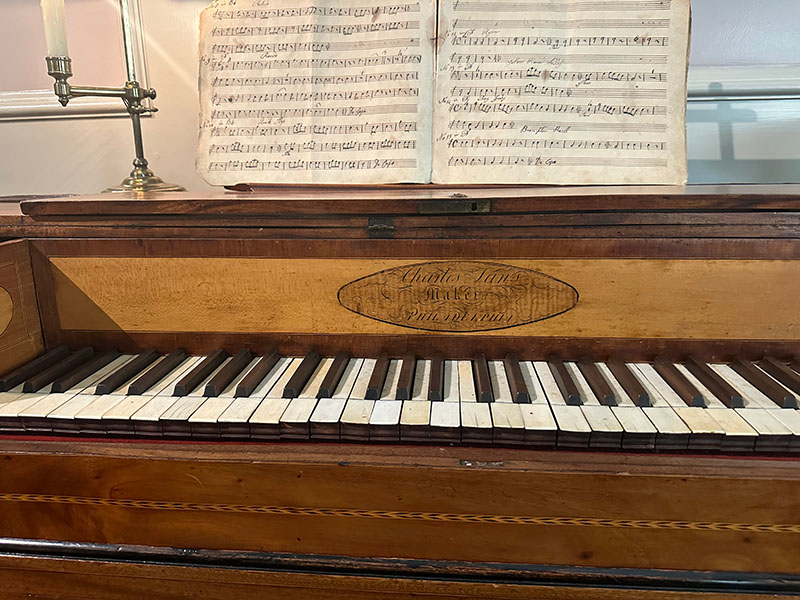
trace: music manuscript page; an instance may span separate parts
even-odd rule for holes
[[[201,125],[197,167],[210,184],[261,183],[388,183],[395,182],[587,184],[678,184],[686,182],[685,113],[690,0],[438,0],[367,4],[361,0],[216,0],[201,16]]]
[[[197,164],[199,172],[208,182],[219,186],[241,183],[346,183],[429,182],[430,175],[435,6],[431,0],[397,0],[390,3],[361,0],[217,0],[202,13],[200,31],[200,135]]]

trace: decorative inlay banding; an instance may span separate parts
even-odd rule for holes
[[[623,519],[610,519],[587,517],[542,517],[518,515],[493,515],[338,508],[249,505],[122,499],[112,499],[55,495],[1,493],[0,502],[12,502],[58,504],[155,510],[265,514],[287,516],[354,518],[470,523],[490,523],[539,526],[592,527],[623,529],[718,531],[766,533],[791,533],[800,534],[800,524],[778,524],[667,520]]]

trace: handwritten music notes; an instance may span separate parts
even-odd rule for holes
[[[372,183],[429,181],[432,107],[434,6],[430,0],[399,0],[389,3],[357,0],[217,0],[201,16],[200,85],[201,125],[197,165],[202,176],[212,184],[259,183]]]
[[[685,131],[686,77],[690,0],[440,0],[440,29],[445,41],[440,45],[434,123],[433,180],[479,183],[490,181],[497,183],[590,184],[677,184],[686,182]]]
[[[685,128],[686,76],[690,0],[437,0],[396,0],[391,5],[360,0],[216,0],[201,17],[201,126],[197,168],[211,184],[258,183],[379,183],[402,182],[588,184],[678,184],[686,181]]]

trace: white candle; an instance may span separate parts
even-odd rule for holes
[[[47,56],[54,57],[67,57],[68,53],[64,15],[65,11],[64,0],[41,0],[47,50]]]

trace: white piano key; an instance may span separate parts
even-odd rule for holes
[[[710,367],[740,393],[743,397],[745,408],[775,408],[775,403],[727,364],[710,364]]]
[[[144,393],[140,395],[108,395],[102,396],[78,413],[77,418],[88,420],[122,421],[129,420],[155,397],[162,393],[195,366],[200,359],[196,357],[189,357]]]
[[[403,401],[393,400],[376,400],[374,404],[369,420],[369,436],[371,440],[382,441],[398,441],[400,433],[400,419]]]
[[[566,405],[566,400],[562,394],[554,378],[547,362],[541,361],[533,361],[532,364],[541,384],[544,395],[547,401],[551,406],[562,405]]]
[[[30,406],[40,401],[48,395],[48,392],[18,393],[5,392],[0,399],[0,417],[5,419],[18,418],[21,411],[25,410]]]
[[[530,404],[548,404],[542,386],[532,362],[530,361],[519,361],[520,368],[528,390],[531,400]]]
[[[585,404],[579,407],[591,430],[589,441],[589,447],[610,448],[620,448],[622,443],[623,429],[609,406],[602,405],[598,404]]]
[[[416,364],[415,376],[412,388],[411,400],[420,401],[427,400],[429,391],[431,368],[431,360],[418,360]]]
[[[767,409],[768,413],[791,433],[791,437],[789,443],[789,451],[800,451],[800,410],[796,409],[791,409],[771,408]]]
[[[277,398],[282,398],[284,389],[302,362],[304,358],[293,357],[295,358],[288,358],[288,363],[282,371],[281,374],[271,381],[272,384],[267,391],[264,397],[272,399]],[[263,387],[264,382],[262,382],[262,386],[258,387]],[[256,389],[253,395],[256,395]]]
[[[456,437],[458,436],[461,423],[460,410],[458,403],[452,402],[431,402],[429,407],[430,413],[430,426],[433,428],[441,428],[447,430],[453,430],[451,433]],[[445,432],[437,432],[437,436],[441,435]]]
[[[18,416],[24,419],[42,419],[75,396],[78,392],[67,392],[63,393],[47,393],[36,402],[28,406],[19,412]]]
[[[471,361],[460,360],[457,361],[457,365],[459,384],[460,399],[462,403],[467,402],[476,402],[477,398]]]
[[[591,428],[585,418],[580,406],[551,403],[551,408],[559,429],[557,442],[559,447],[567,447],[571,448],[578,447],[583,448],[588,447],[591,433]]]
[[[98,399],[101,396],[79,393],[63,404],[51,412],[47,417],[49,419],[74,421],[77,414]]]
[[[622,447],[628,449],[654,449],[656,441],[657,429],[648,418],[641,408],[628,403],[610,407],[613,414],[619,423],[623,430],[622,443]]]
[[[118,357],[105,366],[81,381],[77,383],[65,392],[77,391],[81,395],[94,395],[95,386],[103,379],[124,366],[138,355],[125,354]]]
[[[417,442],[425,442],[430,440],[430,427],[432,407],[433,403],[429,401],[417,401],[412,400],[403,402],[400,420],[400,437],[402,441]],[[460,405],[456,402],[449,402],[448,406],[455,406],[457,410]],[[455,434],[460,438],[460,431]],[[440,401],[435,404],[443,404]]]
[[[459,402],[460,395],[459,388],[458,365],[457,361],[447,360],[443,360],[443,398],[444,402]]]
[[[234,398],[220,395],[216,397],[210,397],[193,413],[189,419],[189,423],[217,423],[219,419],[233,402]]]
[[[350,395],[364,363],[364,359],[360,358],[350,360],[331,398],[346,400]]]
[[[771,410],[760,408],[741,408],[736,410],[739,416],[745,420],[758,434],[755,444],[756,450],[769,452],[789,450],[792,440],[792,432],[774,416],[772,412],[777,412],[783,409]]]
[[[383,387],[379,399],[388,400],[396,398],[396,392],[400,376],[402,361],[395,359],[390,359],[387,365],[387,372]]]
[[[188,421],[191,416],[200,406],[205,401],[205,397],[201,396],[187,395],[188,396],[178,397],[174,403],[158,417],[160,421]]]
[[[491,443],[492,439],[492,421],[489,403],[469,402],[462,402],[460,405],[460,410],[462,433],[462,441],[466,443]]]
[[[278,382],[282,381],[283,376],[292,364],[292,375],[299,365],[296,358],[286,357],[281,356],[269,372],[253,390],[249,397],[262,399],[271,393],[273,397],[281,396],[284,388],[276,389]]]
[[[289,398],[277,398],[269,397],[263,399],[248,420],[251,426],[262,427],[267,426],[273,428],[272,434],[277,437],[278,433],[278,427],[281,421],[281,417],[289,404]]]
[[[613,391],[617,400],[617,406],[636,406],[636,405],[613,374],[607,364],[600,362],[595,362],[598,369],[604,377]]]
[[[706,408],[727,408],[727,406],[683,365],[679,363],[675,363],[676,367],[686,378],[700,393],[704,399]]]
[[[187,396],[197,398],[205,398],[205,390],[208,383],[210,381],[221,371],[232,358],[228,357],[209,374],[195,387],[184,396]],[[198,362],[198,363],[207,357],[205,356],[200,356]],[[174,388],[169,391],[174,392]]]
[[[497,444],[520,444],[524,443],[525,431],[524,422],[520,408],[520,405],[512,402],[510,396],[510,391],[508,394],[508,401],[496,401],[489,404],[491,412],[493,427],[493,442]],[[499,365],[503,366],[502,361]]]
[[[636,368],[643,377],[651,385],[645,386],[648,391],[657,390],[656,396],[674,408],[677,407],[686,407],[687,405],[665,380],[661,377],[650,363],[630,363],[630,365]],[[652,394],[651,396],[651,402],[653,402]],[[657,404],[653,403],[654,407]]]
[[[557,425],[549,405],[547,403],[535,402],[537,403],[523,404],[519,405],[524,427],[524,440],[527,445],[540,446],[555,446],[556,440]]]
[[[251,361],[231,382],[228,386],[218,394],[218,397],[224,397],[234,399],[235,395],[236,389],[241,382],[255,366],[259,361],[261,357],[254,357]]]
[[[351,440],[366,440],[369,436],[369,421],[376,401],[357,398],[351,398],[347,402],[343,411],[341,419],[341,435],[342,439]]]
[[[714,419],[709,410],[703,407],[690,407],[685,405],[681,406],[674,406],[673,409],[676,413],[687,425],[691,432],[689,443],[689,449],[713,450],[721,448],[725,432],[721,425]]]
[[[489,375],[495,403],[511,403],[513,402],[503,361],[491,360],[487,362]]]
[[[280,419],[280,432],[281,438],[292,439],[309,439],[310,431],[310,418],[317,404],[316,393],[319,389],[320,380],[315,389],[314,397],[297,397],[292,399],[282,415]]]
[[[312,398],[316,399],[320,388],[334,360],[332,357],[326,357],[321,359],[319,363],[304,387],[300,392],[298,397],[303,398]]]
[[[656,449],[661,450],[678,450],[687,448],[691,434],[691,431],[683,420],[676,414],[672,408],[664,404],[660,406],[641,407],[645,415],[657,429],[656,445]]]
[[[583,374],[576,363],[572,362],[564,362],[565,367],[570,374],[578,389],[583,400],[583,405],[600,405],[600,403]]]
[[[348,398],[351,399],[365,399],[371,376],[376,364],[376,359],[370,358],[366,358],[363,362],[362,366]]]
[[[753,452],[758,434],[738,412],[723,406],[722,408],[709,408],[705,409],[710,416],[720,425],[725,435],[722,441],[722,449],[729,451],[746,451]]]
[[[323,398],[319,400],[309,420],[312,424],[338,424],[340,418],[347,400],[344,398]]]

